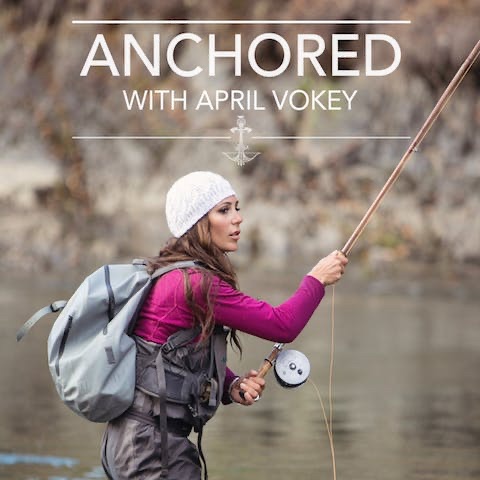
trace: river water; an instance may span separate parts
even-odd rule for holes
[[[430,272],[414,281],[387,271],[381,279],[367,280],[359,274],[346,279],[335,288],[335,343],[333,389],[333,427],[337,480],[480,479],[480,300],[477,275],[466,285],[461,278],[448,276],[445,280]],[[99,447],[103,426],[87,422],[75,416],[57,398],[46,364],[46,339],[51,323],[47,316],[19,345],[15,341],[15,331],[32,312],[54,299],[65,297],[79,279],[36,276],[42,280],[2,277],[0,284],[0,306],[2,314],[0,325],[0,478],[12,480],[82,480],[104,478],[99,462]],[[279,387],[272,373],[267,376],[268,385],[262,400],[250,408],[234,405],[222,408],[205,429],[203,446],[207,458],[210,480],[277,479],[333,479],[331,452],[318,397],[310,381],[296,390]],[[310,378],[319,388],[328,413],[328,388],[330,353],[332,291],[331,287],[315,316],[299,338],[290,346],[307,354],[312,368]],[[244,291],[278,304],[293,290],[301,275],[293,272],[269,275],[264,272],[243,272],[240,277]],[[230,351],[229,365],[240,372],[256,367],[270,351],[273,344],[243,335],[243,358]]]

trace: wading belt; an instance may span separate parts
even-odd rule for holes
[[[167,418],[167,431],[175,435],[186,437],[190,434],[193,428],[192,425],[180,419],[171,418]],[[158,416],[152,416],[140,411],[133,408],[129,408],[124,415],[129,418],[137,421],[141,423],[153,426],[159,428],[159,420]]]

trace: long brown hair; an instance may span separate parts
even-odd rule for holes
[[[193,315],[195,324],[201,326],[201,340],[206,340],[213,332],[215,325],[213,314],[216,293],[213,287],[213,277],[216,276],[230,285],[234,288],[238,288],[237,279],[234,269],[227,255],[214,244],[211,239],[209,221],[206,214],[189,230],[179,238],[170,238],[157,256],[148,259],[148,271],[152,273],[159,268],[178,261],[193,260],[201,261],[203,268],[198,269],[202,272],[201,293],[205,301],[204,309],[194,301],[191,282],[187,271],[183,269],[185,295],[187,304]],[[230,333],[230,343],[236,346],[241,354],[242,348],[236,330],[232,329]]]

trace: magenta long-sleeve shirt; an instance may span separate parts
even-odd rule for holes
[[[273,306],[266,302],[256,299],[237,290],[217,277],[213,279],[212,291],[215,291],[214,318],[216,323],[274,342],[290,343],[296,338],[308,322],[324,295],[324,285],[313,277],[307,275],[302,280],[298,288],[289,299],[277,306]],[[193,317],[185,299],[183,271],[175,270],[159,278],[142,306],[134,333],[146,340],[161,344],[165,342],[169,336],[181,329],[191,328]],[[189,273],[195,300],[201,304],[203,303],[200,291],[202,275],[198,270],[190,270]],[[225,383],[227,389],[235,375],[228,368]]]

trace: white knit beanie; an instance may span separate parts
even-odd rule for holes
[[[229,196],[236,195],[232,187],[228,181],[221,176],[212,172],[204,171],[197,171],[186,175],[177,180],[172,186],[168,192],[166,198],[166,213],[167,223],[170,230],[174,237],[179,238],[185,233],[199,220],[221,201]]]

